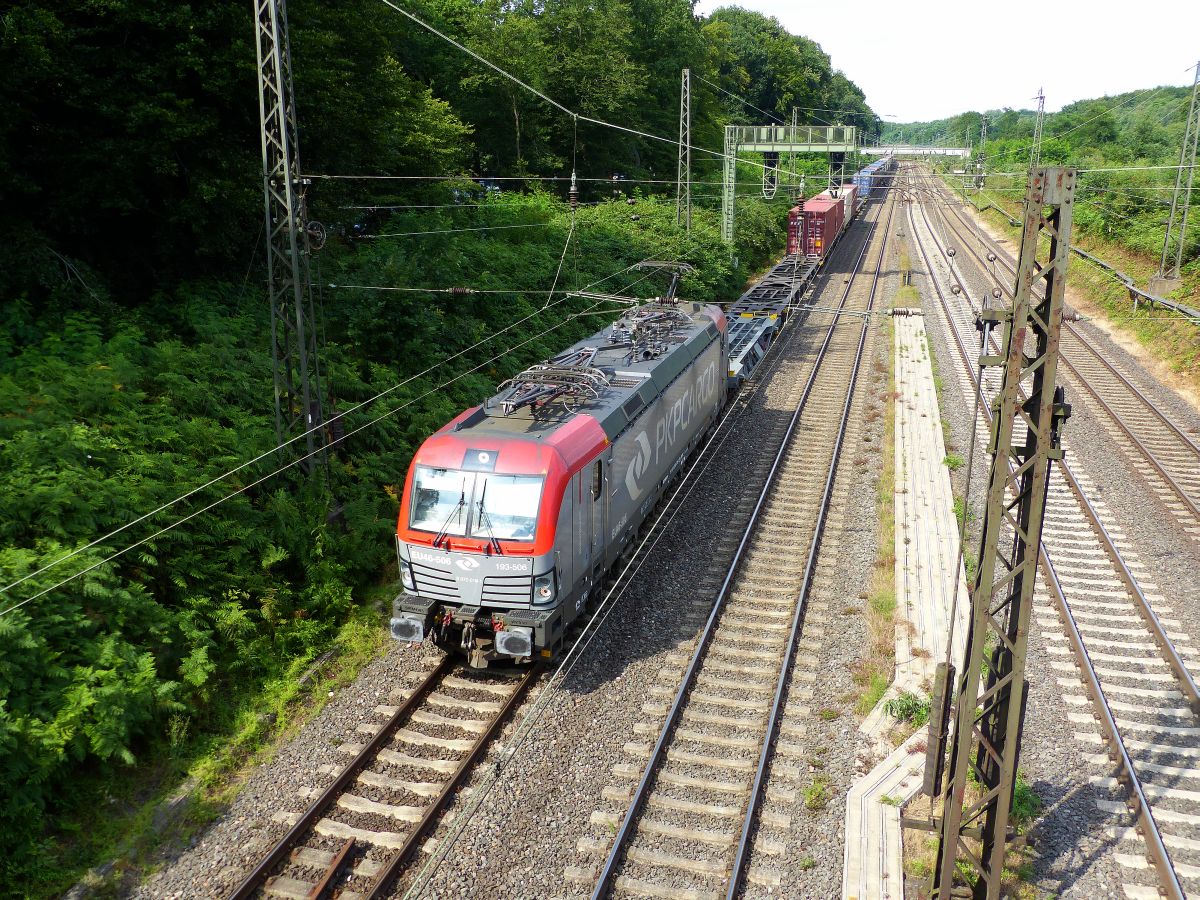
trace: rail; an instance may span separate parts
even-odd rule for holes
[[[1161,297],[1137,287],[1132,277],[1108,263],[1074,245],[1070,245],[1068,249],[1073,253],[1097,266],[1123,285],[1127,290],[1136,309],[1140,300],[1146,302],[1153,306],[1160,306],[1180,314],[1186,322],[1200,326],[1200,310],[1167,298]],[[960,195],[980,213],[988,209],[994,209],[1001,214],[1015,227],[1021,224],[1001,207],[991,202],[981,206],[962,191]]]
[[[1146,841],[1149,857],[1173,900],[1183,900],[1184,894],[1135,769],[1117,729],[1114,718],[1074,618],[1069,609],[1044,542],[1039,546],[1039,556],[1043,562],[1043,572],[1054,593],[1057,607],[1062,611],[1072,649],[1095,706],[1121,772],[1120,780],[1128,785],[1137,805],[1138,829]],[[950,307],[922,242],[916,241],[917,245],[953,336],[955,346],[976,392],[982,393],[983,387],[958,328],[954,326]],[[1132,581],[1132,575],[1102,527],[1100,531],[1119,564],[1118,569]],[[1139,590],[1135,595],[1161,629],[1161,625]],[[993,414],[988,403],[980,403],[980,408],[990,423]],[[1061,473],[1067,475],[1070,470],[1063,459],[1057,464]],[[1068,481],[1076,491],[1078,487],[1072,475]],[[1170,643],[1163,631],[1162,637]]]
[[[246,900],[262,887],[276,868],[287,859],[292,849],[311,832],[324,813],[357,778],[360,773],[377,758],[399,728],[457,665],[453,657],[445,656],[439,662],[331,783],[309,806],[283,837],[275,844],[229,896],[229,900]],[[488,747],[504,720],[542,670],[536,663],[526,671],[515,689],[460,763],[440,792],[408,834],[402,847],[386,862],[363,900],[375,900],[384,896],[385,889],[396,876],[436,817],[443,809],[457,786]],[[344,864],[351,847],[349,843],[342,846],[317,888],[323,891]]]
[[[816,520],[816,525],[806,561],[801,588],[786,645],[785,657],[779,674],[749,801],[737,847],[726,896],[730,900],[735,897],[749,854],[752,828],[758,809],[766,774],[772,755],[771,750],[778,727],[791,666],[806,610],[809,591],[815,571],[825,522],[831,501],[837,471],[871,319],[864,317],[838,430]],[[889,211],[878,263],[872,278],[868,311],[872,311],[891,229],[894,204]]]
[[[1113,421],[1177,497],[1196,521],[1200,523],[1200,506],[1192,495],[1187,491],[1086,378],[1069,355],[1063,352],[1060,359],[1079,383]],[[1200,458],[1200,448],[1135,385],[1126,378],[1091,344],[1082,331],[1069,322],[1063,322],[1069,334],[1105,366],[1151,415],[1156,418],[1182,443]],[[991,256],[1015,277],[1016,267],[1006,252],[955,212],[955,218],[981,244],[988,248]],[[1005,283],[991,274],[998,288],[1005,296],[1012,297],[1012,289]],[[966,247],[984,272],[988,271],[978,251],[967,243]],[[957,235],[962,236],[962,231],[951,225]]]
[[[1083,491],[1066,461],[1061,459],[1058,464],[1061,474],[1080,505],[1086,517],[1096,530],[1101,544],[1127,588],[1167,662],[1179,681],[1186,700],[1196,712],[1200,714],[1200,692],[1191,674],[1112,539],[1092,504]],[[1166,473],[1144,446],[1104,403],[1105,408],[1154,465],[1156,470],[1168,478],[1170,483],[1194,511],[1195,505]],[[1086,381],[1063,355],[1063,360],[1084,386],[1088,387]],[[1011,297],[1011,290],[995,278],[1002,291]],[[1149,401],[1134,388],[1139,397],[1150,406]],[[993,247],[993,252],[1000,256],[1001,248]],[[940,285],[934,284],[940,292]]]
[[[622,853],[633,832],[634,824],[650,792],[650,787],[703,659],[735,578],[735,574],[745,554],[780,467],[832,341],[838,322],[836,316],[829,326],[817,352],[816,361],[790,419],[720,588],[657,739],[637,785],[592,893],[592,900],[601,900],[607,893],[619,866]],[[752,822],[756,812],[764,767],[769,760],[769,748],[777,717],[779,690],[773,710],[771,724],[764,738],[763,751],[745,816],[734,868],[729,878],[727,896],[732,896],[740,879],[740,868],[744,865]],[[785,679],[794,646],[797,623],[804,620],[798,606],[799,618],[794,617],[792,637],[787,644],[787,658],[780,678]],[[858,272],[876,230],[874,223],[852,270]],[[848,279],[839,302],[839,311],[847,303],[854,277]],[[804,584],[809,582],[812,573],[805,571]],[[837,467],[836,449],[830,468]],[[839,439],[845,428],[845,416],[839,431]],[[890,227],[890,216],[884,239],[885,245]],[[863,320],[864,339],[869,320]],[[861,358],[862,343],[861,339],[857,358]],[[848,393],[853,394],[854,384],[852,380]],[[819,538],[819,533],[814,532],[814,544]]]

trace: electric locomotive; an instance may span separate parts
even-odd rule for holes
[[[393,603],[391,635],[402,642],[431,639],[445,650],[463,653],[471,665],[482,668],[499,659],[522,661],[554,654],[572,621],[582,614],[606,572],[628,546],[670,480],[716,420],[725,401],[729,351],[725,314],[717,307],[687,301],[638,305],[606,328],[500,386],[497,395],[464,412],[426,440],[413,459],[405,482],[396,534],[398,560],[404,591]]]

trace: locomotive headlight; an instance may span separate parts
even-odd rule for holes
[[[415,582],[413,576],[410,564],[401,559],[399,566],[403,585],[405,589],[414,593],[416,592]]]
[[[548,604],[554,601],[556,592],[555,587],[555,580],[554,569],[542,575],[536,577],[533,584],[533,603],[541,605]]]

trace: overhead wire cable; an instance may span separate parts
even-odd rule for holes
[[[657,515],[638,546],[588,620],[580,630],[580,639],[568,649],[538,696],[513,727],[506,757],[497,762],[490,781],[486,781],[474,792],[466,815],[457,817],[450,825],[451,835],[432,852],[404,895],[404,900],[415,900],[440,866],[453,840],[465,825],[471,809],[484,801],[521,745],[526,741],[555,698],[552,688],[564,683],[599,634],[601,628],[615,610],[682,507],[673,503],[682,491],[684,502],[691,496],[720,449],[733,433],[732,428],[721,437],[723,423],[741,409],[738,404],[729,404],[669,496],[665,496]],[[689,479],[698,467],[700,475],[689,485]],[[622,582],[632,568],[632,574],[622,587]],[[783,358],[777,355],[772,366]],[[831,275],[817,276],[829,280]],[[660,531],[664,517],[667,522]]]
[[[767,111],[751,103],[744,98],[727,90],[696,73],[692,73],[696,79],[710,86],[743,104],[747,107],[763,114],[781,124],[786,124],[782,118],[775,114]]]
[[[259,485],[292,467],[308,460],[343,442],[351,437],[429,396],[442,390],[465,377],[499,360],[520,348],[558,329],[579,316],[573,313],[549,328],[478,364],[388,411],[332,440],[323,446],[287,462],[283,465],[169,524],[67,577],[0,611],[0,618],[119,558],[132,550],[151,542],[180,526]],[[598,300],[584,311],[591,311],[604,300]]]
[[[540,223],[517,224],[486,226],[477,226],[457,228],[404,232],[396,232],[358,235],[355,239],[359,240],[423,236],[431,235],[516,229],[548,227],[554,224],[553,222],[544,222]]]
[[[567,115],[575,117],[577,121],[593,124],[678,147],[680,143],[677,138],[670,138],[600,119],[577,112],[552,99],[545,94],[439,30],[391,0],[379,0],[385,5],[482,63],[492,70],[525,89]],[[723,159],[731,158],[725,152],[694,145],[684,144],[694,151],[711,155]],[[769,169],[766,165],[742,159],[737,161],[759,169]]]
[[[0,618],[115,560],[136,548],[146,544],[283,472],[319,454],[448,386],[560,328],[569,322],[586,315],[604,313],[595,309],[601,302],[612,302],[608,297],[601,297],[584,310],[569,314],[556,324],[449,379],[425,392],[385,412],[309,453],[291,460],[274,470],[242,486],[145,537],[134,542],[58,582],[0,611]],[[649,272],[620,290],[626,291],[653,275]],[[605,281],[634,267],[635,263],[593,284]],[[580,296],[579,292],[565,292],[563,299]],[[548,307],[544,306],[530,316],[543,312]],[[413,376],[402,383],[407,383],[420,376]],[[16,584],[38,573],[31,573]],[[607,312],[616,313],[623,311],[614,309]],[[72,556],[87,548],[79,548]],[[56,564],[70,557],[62,557]]]
[[[568,299],[568,294],[558,300],[547,304],[491,334],[365,400],[332,416],[325,422],[292,437],[218,475],[142,515],[0,587],[0,595],[23,583],[112,538],[258,463],[313,433],[385,397],[404,386],[463,355],[472,351],[531,319],[549,307]],[[587,287],[595,287],[634,268],[635,263],[591,283]]]

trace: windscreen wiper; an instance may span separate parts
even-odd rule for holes
[[[489,548],[494,546],[496,554],[501,555],[501,546],[495,535],[490,521],[490,517],[485,509],[484,504],[488,483],[485,478],[478,504],[479,502],[479,523],[487,528],[487,534],[489,538]]]
[[[434,548],[439,547],[441,541],[447,537],[446,533],[450,525],[451,521],[462,509],[465,505],[465,479],[464,479],[462,491],[459,501],[451,511],[441,528],[435,536],[433,543]]]

